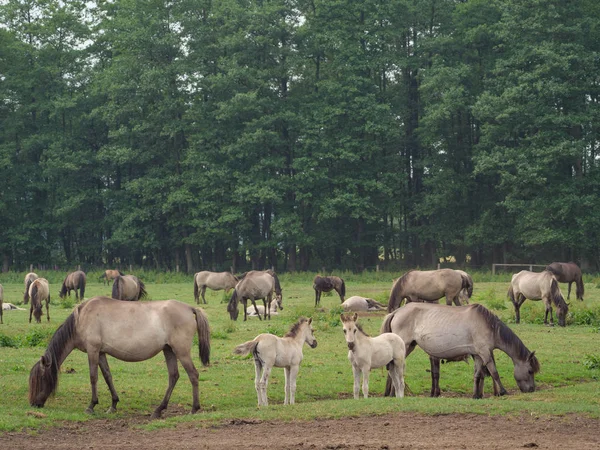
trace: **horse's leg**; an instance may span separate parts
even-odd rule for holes
[[[263,368],[263,364],[259,358],[254,358],[255,366],[255,389],[257,394],[258,402],[258,407],[263,406],[263,402],[261,382],[261,373]]]
[[[262,320],[261,315],[258,310],[257,307],[255,300],[256,299],[251,299],[252,304],[254,307],[256,314],[260,320]],[[246,321],[246,316],[245,319]],[[264,302],[264,299],[263,300]],[[266,319],[266,316],[265,317]]]
[[[107,413],[112,413],[116,412],[116,408],[119,398],[113,383],[111,374],[105,353],[99,353],[99,365],[104,379],[110,391],[112,399],[112,403],[111,407],[107,411]]]
[[[397,398],[403,398],[404,394],[405,386],[403,374],[404,370],[404,358],[400,359],[396,359],[388,366],[388,370],[393,382]]]
[[[267,394],[268,382],[272,368],[272,366],[268,367],[265,363],[264,366],[262,374],[260,381],[260,385],[262,396],[263,406],[268,406],[268,398]]]
[[[475,355],[474,360],[474,378],[473,399],[480,399],[483,397],[484,381],[484,376],[485,376],[483,368],[483,362],[481,358]]]
[[[361,372],[362,372],[363,379],[362,388],[363,395],[365,399],[368,398],[369,392],[369,383],[370,367],[364,366],[366,367],[363,367]]]
[[[395,389],[392,382],[391,376],[388,374],[386,385],[384,393],[384,396],[392,396],[396,395],[395,393]],[[416,342],[410,342],[406,347],[405,356],[405,360],[409,355],[414,350],[416,346]]]
[[[206,285],[203,285],[201,289],[201,295],[203,302],[203,304],[207,304],[207,302],[205,298],[205,294],[207,287]]]
[[[449,295],[447,292],[445,296],[446,300],[446,304],[449,306],[451,306],[453,301],[453,297],[449,296]],[[458,306],[460,306],[459,304]]]
[[[431,397],[439,397],[441,393],[439,385],[440,369],[440,359],[435,357],[430,356],[431,377],[432,383],[430,394]]]
[[[296,383],[297,377],[299,370],[299,365],[294,365],[296,366],[291,366],[289,372],[290,372],[289,381],[290,399],[289,403],[290,405],[295,404]]]
[[[320,291],[316,289],[315,290],[315,308],[320,302]]]
[[[88,408],[84,411],[89,414],[94,414],[94,408],[98,403],[97,388],[98,372],[99,358],[99,354],[94,351],[88,351],[88,360],[90,375],[90,382],[91,384],[92,398]]]
[[[551,303],[549,298],[545,297],[543,300],[545,304],[545,311],[544,324],[548,325],[548,315],[550,315],[550,321],[549,325],[554,327],[553,319],[553,315]]]
[[[502,384],[497,370],[495,364],[495,359],[492,353],[489,358],[489,362],[486,364],[486,368],[487,368],[492,378],[496,384],[498,388],[498,394],[496,395],[502,396],[508,393]]]
[[[515,311],[515,323],[518,324],[520,323],[520,308],[523,303],[525,299],[523,295],[519,293],[517,296],[516,300],[513,301],[513,303]]]
[[[284,405],[288,405],[290,401],[291,396],[291,392],[290,385],[291,379],[290,368],[288,367],[284,367]]]
[[[30,308],[29,323],[31,323],[33,310],[34,304],[33,305],[33,300],[32,300]]]
[[[161,417],[162,412],[167,406],[171,395],[174,388],[179,377],[177,358],[171,347],[165,346],[163,352],[165,359],[168,371],[169,378],[168,387],[166,391],[163,399],[159,406],[156,408],[151,417],[153,419],[157,419]]]
[[[353,374],[354,378],[354,382],[353,391],[354,399],[358,400],[359,398],[360,386],[360,378],[361,372],[359,367],[353,364],[352,365]]]
[[[47,319],[48,323],[50,321],[49,310],[50,296],[48,296],[48,298],[46,300],[46,307],[47,315]]]
[[[570,298],[571,287],[573,282],[572,281],[568,283],[568,293],[567,300],[571,299]]]
[[[188,351],[183,354],[176,354],[176,355],[187,374],[189,379],[192,386],[193,401],[191,413],[193,414],[197,412],[200,408],[199,398],[198,383],[199,374],[196,368],[193,363],[190,352]]]

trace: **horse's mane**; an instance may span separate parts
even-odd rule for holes
[[[369,335],[369,334],[365,332],[360,323],[356,322],[355,321],[355,325],[358,330],[364,335],[368,337]]]
[[[478,304],[474,304],[469,306],[476,311],[484,319],[486,323],[498,338],[506,345],[511,347],[517,351],[519,359],[523,360],[530,359],[532,370],[536,373],[541,369],[536,356],[530,357],[531,353],[523,343],[521,339],[503,322],[493,313],[482,305]]]
[[[66,344],[73,339],[76,333],[75,318],[75,312],[68,316],[66,320],[60,325],[53,335],[44,354],[44,359],[50,363],[48,369],[43,371],[38,370],[36,371],[32,369],[30,380],[30,387],[29,396],[30,404],[33,400],[32,396],[37,392],[43,388],[42,383],[48,383],[51,393],[55,392],[58,386],[58,377],[60,366],[59,362],[65,359]],[[78,310],[82,307],[79,305]]]
[[[390,296],[388,304],[388,312],[392,312],[394,310],[398,308],[402,300],[402,298],[397,299],[399,292],[403,290],[406,284],[409,274],[414,270],[410,270],[397,280],[393,286]]]
[[[122,276],[120,275],[114,279],[111,295],[112,297],[116,299],[120,298],[120,285],[122,281]]]
[[[276,294],[278,294],[278,295],[282,293],[280,282],[275,272],[271,270],[268,270],[267,273],[268,273],[274,278],[275,290]]]
[[[139,293],[138,297],[139,299],[143,299],[147,297],[147,291],[146,291],[144,283],[136,277],[136,280],[138,284],[139,289]]]
[[[308,319],[304,317],[301,317],[290,329],[284,336],[285,337],[292,337],[290,338],[296,337],[299,331],[302,324],[308,322]]]

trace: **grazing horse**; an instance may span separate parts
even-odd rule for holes
[[[255,365],[255,387],[258,399],[258,406],[268,406],[267,387],[270,374],[273,367],[283,367],[285,376],[285,394],[284,405],[295,403],[296,379],[303,356],[302,347],[305,342],[312,348],[317,348],[317,343],[311,325],[313,319],[300,318],[283,338],[267,333],[260,334],[253,340],[239,345],[234,349],[234,353],[243,356],[253,353]]]
[[[24,304],[28,304],[29,300],[29,288],[32,282],[39,277],[38,275],[32,272],[31,272],[27,274],[26,275],[24,279],[24,284],[25,288],[23,302]]]
[[[76,295],[76,301],[83,300],[85,291],[86,283],[86,274],[82,271],[76,271],[68,274],[63,282],[61,289],[58,296],[62,299],[68,295],[70,297],[72,289],[74,290]]]
[[[144,283],[135,276],[131,275],[121,275],[114,279],[111,297],[115,299],[129,301],[136,301],[146,297],[147,294]]]
[[[41,322],[42,311],[43,307],[42,302],[45,301],[48,321],[50,320],[49,311],[50,295],[49,282],[44,278],[36,278],[30,285],[28,294],[31,300],[29,322],[30,324],[32,319],[32,313],[35,318],[37,323]]]
[[[378,302],[373,299],[359,296],[352,296],[344,301],[342,304],[342,308],[346,311],[372,311],[385,310],[386,306]]]
[[[445,296],[447,305],[451,305],[453,301],[457,306],[461,305],[459,298],[460,292],[464,289],[469,289],[469,282],[467,277],[457,271],[450,269],[438,269],[440,270],[424,271],[412,270],[408,272],[394,282],[390,295],[388,305],[388,312],[391,312],[400,307],[405,298],[407,303],[412,302],[438,302],[440,298]]]
[[[124,275],[121,271],[116,269],[112,270],[107,268],[101,276],[100,275],[99,281],[102,281],[105,286],[115,279],[116,277]]]
[[[407,345],[406,358],[418,344],[430,357],[432,382],[431,397],[440,396],[439,381],[439,359],[458,361],[472,355],[475,363],[473,398],[483,398],[484,376],[489,373],[495,382],[494,391],[496,395],[505,395],[506,391],[502,384],[496,368],[493,350],[498,349],[504,352],[512,359],[514,366],[514,377],[520,390],[524,392],[532,392],[536,389],[534,375],[541,369],[534,352],[530,352],[516,334],[496,316],[480,304],[457,307],[450,307],[445,305],[422,303],[410,303],[386,316],[380,332],[392,332],[399,335]],[[387,379],[386,396],[391,390],[391,384]],[[437,372],[433,371],[437,360]]]
[[[513,304],[515,309],[516,323],[520,323],[520,308],[526,299],[535,300],[544,300],[545,308],[544,324],[548,324],[548,315],[550,315],[550,325],[553,326],[552,302],[557,307],[557,315],[559,326],[566,326],[566,316],[568,312],[568,305],[565,301],[560,290],[558,283],[554,275],[549,271],[545,270],[538,273],[524,270],[512,276],[511,285],[508,291],[508,296]]]
[[[570,295],[572,283],[576,282],[576,295],[577,299],[583,301],[584,291],[584,286],[581,269],[573,262],[566,263],[554,262],[547,266],[545,270],[549,271],[554,275],[558,282],[564,283],[568,283],[568,293],[567,300],[570,300]]]
[[[341,303],[343,303],[345,298],[346,289],[344,280],[340,277],[334,276],[321,277],[320,275],[316,275],[313,281],[313,288],[315,291],[315,307],[320,304],[321,292],[329,292],[335,290],[338,294],[340,298]]]
[[[239,280],[231,272],[218,272],[202,271],[195,274],[194,279],[194,297],[198,305],[199,303],[199,296],[201,295],[204,304],[206,304],[205,294],[207,287],[214,291],[225,290],[227,293],[236,286]]]
[[[467,280],[467,287],[463,288],[460,292],[459,297],[461,304],[469,304],[470,298],[472,297],[474,284],[471,275],[466,272],[461,270],[455,269],[455,272],[465,276]]]
[[[174,300],[147,302],[123,302],[105,297],[94,297],[78,306],[53,335],[45,353],[31,370],[29,380],[29,402],[31,406],[43,407],[47,399],[57,388],[60,366],[75,348],[88,354],[92,398],[86,412],[92,414],[98,402],[97,389],[98,365],[111,393],[112,404],[108,412],[115,412],[119,398],[113,382],[106,355],[128,362],[137,362],[149,359],[162,351],[165,358],[169,376],[168,388],[161,403],[153,413],[152,418],[160,418],[162,412],[167,406],[172,392],[179,377],[178,361],[182,364],[192,384],[193,396],[192,414],[200,409],[198,394],[198,374],[191,357],[191,350],[195,334],[198,334],[200,360],[204,366],[209,365],[210,349],[210,333],[207,319],[203,311],[181,302]]]
[[[364,398],[368,398],[370,369],[386,366],[394,387],[396,397],[404,397],[404,376],[406,347],[404,341],[397,335],[393,333],[384,333],[374,338],[367,335],[357,322],[359,315],[355,312],[353,316],[340,315],[342,323],[344,336],[349,350],[348,358],[352,366],[354,378],[354,399],[359,399],[361,372],[363,377],[362,391]]]
[[[264,318],[271,317],[270,315],[273,292],[275,292],[275,298],[279,309],[283,310],[282,301],[282,289],[278,278],[274,271],[269,270],[265,271],[249,271],[245,275],[236,285],[231,298],[228,304],[227,309],[232,320],[237,320],[239,312],[238,309],[238,304],[241,300],[244,308],[244,321],[247,321],[247,300],[251,301],[260,320],[262,319],[256,306],[256,300],[262,299],[264,304]]]

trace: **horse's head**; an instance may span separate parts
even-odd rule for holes
[[[63,282],[62,286],[58,294],[61,299],[65,298],[66,294],[67,296],[67,291],[66,282]]]
[[[33,315],[37,323],[41,323],[41,318],[43,314],[43,307],[41,301],[33,306]]]
[[[355,313],[351,316],[342,314],[340,316],[342,323],[343,327],[343,331],[349,350],[353,351],[355,347],[356,339],[356,335],[358,331],[358,327],[356,326],[356,322],[359,314]]]
[[[282,292],[280,289],[279,292],[276,292],[275,298],[277,306],[279,310],[283,310],[282,299]]]
[[[514,376],[520,390],[525,393],[534,392],[535,390],[535,373],[539,372],[540,366],[534,352],[531,352],[525,360],[519,360],[515,362],[514,369]]]
[[[559,326],[566,326],[566,317],[568,313],[568,305],[563,299],[563,303],[558,305],[557,307],[557,311],[556,312]]]
[[[31,406],[43,408],[47,399],[54,391],[56,387],[56,375],[52,369],[52,361],[48,356],[44,355],[40,359],[32,368],[30,372],[29,383],[29,402]]]
[[[315,337],[314,336],[314,331],[311,325],[312,321],[312,318],[309,318],[307,322],[306,321],[305,329],[304,333],[305,341],[311,348],[316,348],[317,346],[317,341]]]

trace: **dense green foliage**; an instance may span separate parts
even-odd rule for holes
[[[598,154],[600,6],[596,0],[413,0],[363,1],[331,0],[113,1],[3,0],[0,6],[0,248],[4,269],[24,270],[30,265],[134,265],[158,269],[243,269],[273,266],[281,271],[345,268],[356,270],[382,265],[430,266],[449,255],[478,267],[494,262],[545,262],[574,259],[594,269],[600,268],[600,212],[596,212],[600,185]]]

